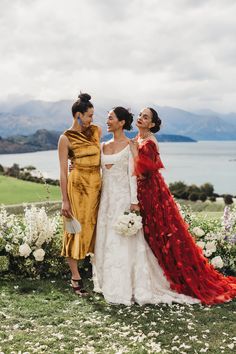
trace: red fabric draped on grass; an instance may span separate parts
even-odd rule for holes
[[[159,170],[164,167],[160,158],[155,142],[151,140],[147,140],[139,146],[139,154],[135,161],[135,172],[138,177],[138,198],[140,203],[141,213],[143,220],[145,237],[149,245],[163,270],[165,275],[169,282],[172,289],[179,293],[198,298],[204,304],[211,305],[226,302],[236,297],[236,277],[226,277],[215,269],[204,256],[202,250],[195,242],[193,237],[189,232],[187,223],[183,219],[173,198]]]

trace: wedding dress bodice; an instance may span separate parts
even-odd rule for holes
[[[118,196],[120,192],[121,193],[127,193],[127,200],[130,200],[130,204],[138,204],[137,193],[137,185],[136,176],[134,176],[134,170],[132,154],[128,144],[124,149],[117,153],[108,155],[103,153],[103,144],[102,146],[101,157],[101,161],[103,181],[103,189],[108,187],[110,191],[114,193],[114,187]],[[113,165],[110,167],[105,167],[108,165]]]

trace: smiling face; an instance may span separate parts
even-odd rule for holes
[[[87,127],[92,123],[93,119],[94,112],[94,108],[90,108],[84,113],[76,112],[75,116],[74,117],[76,120],[77,118],[79,122],[83,127]]]
[[[146,108],[145,108],[140,111],[136,124],[136,126],[140,129],[144,129],[149,130],[156,125],[152,121],[152,113],[150,109]]]
[[[117,117],[113,110],[112,110],[108,113],[108,117],[106,122],[107,126],[107,131],[109,132],[113,132],[118,130],[123,129],[124,123],[125,125],[125,120],[120,121]]]

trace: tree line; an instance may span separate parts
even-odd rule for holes
[[[190,185],[188,185],[185,183],[181,181],[176,181],[178,182],[170,183],[169,186],[170,190],[174,197],[178,199],[182,199],[186,200],[195,201],[199,200],[203,202],[207,200],[209,200],[213,202],[216,201],[217,196],[218,197],[222,197],[224,200],[225,204],[229,204],[228,205],[233,203],[233,195],[229,194],[224,194],[220,195],[214,192],[214,186],[210,183],[206,183],[202,185],[198,186],[194,184]]]

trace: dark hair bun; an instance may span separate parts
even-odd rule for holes
[[[157,112],[152,108],[148,107],[149,111],[150,110],[152,114],[152,122],[156,125],[149,130],[153,133],[157,133],[160,129],[162,121],[161,121],[160,117],[159,117]]]
[[[123,107],[118,106],[118,107],[113,108],[113,110],[115,114],[119,121],[125,120],[125,123],[123,127],[124,130],[130,130],[132,129],[133,115],[129,110]]]
[[[76,113],[79,112],[83,114],[90,108],[93,108],[93,104],[90,101],[91,97],[89,94],[85,93],[80,93],[77,100],[72,106],[72,114],[74,117]]]
[[[89,94],[85,93],[80,93],[78,97],[82,102],[89,102],[91,100],[91,96]]]

